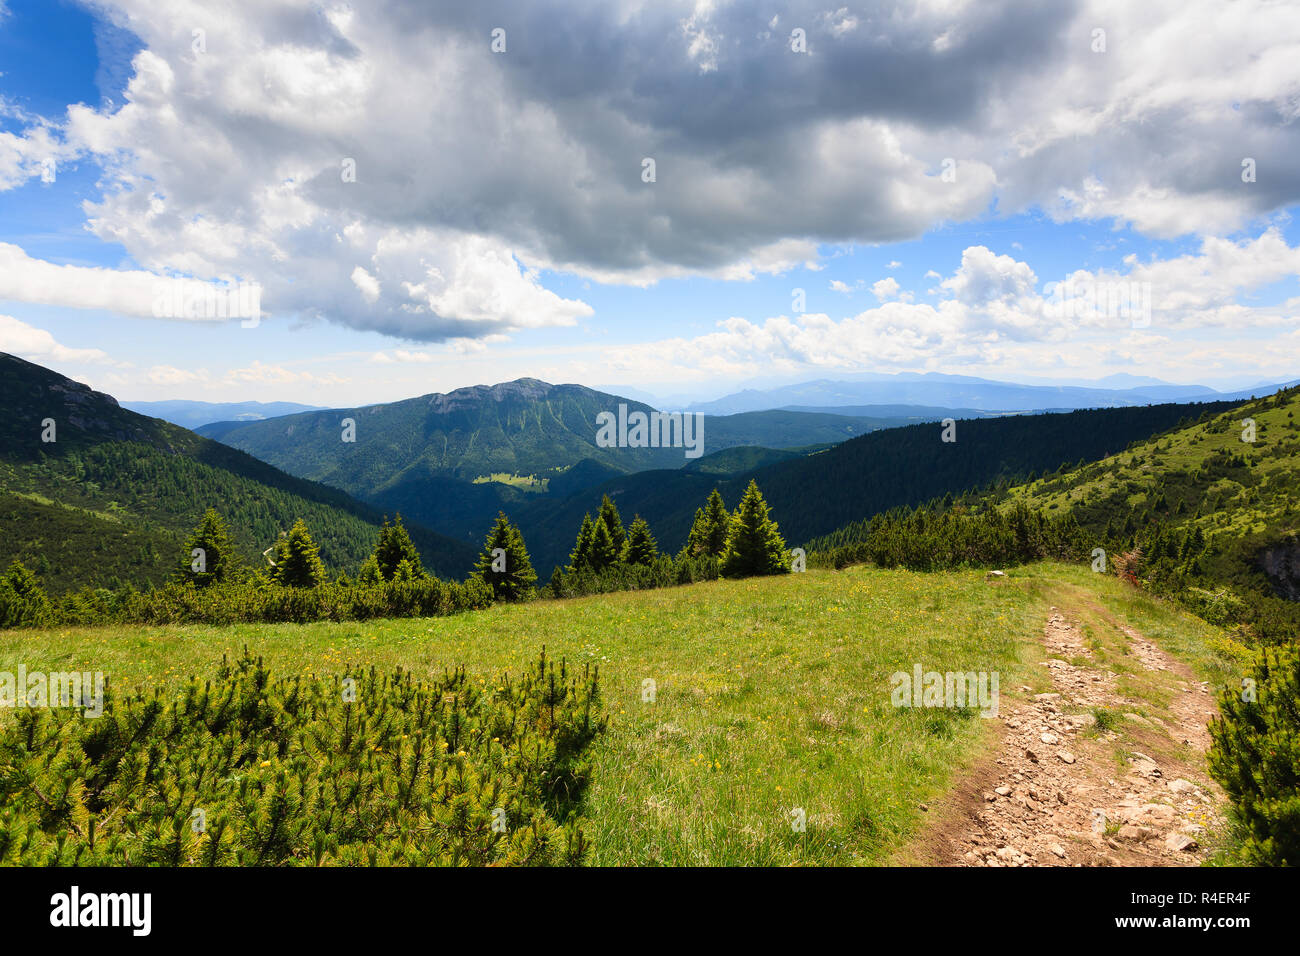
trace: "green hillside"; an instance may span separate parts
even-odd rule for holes
[[[1262,595],[1277,599],[1256,607],[1253,617],[1273,611],[1297,620],[1294,601],[1300,597],[1300,391],[1292,388],[1218,414],[1204,413],[1195,424],[1137,443],[1120,453],[1082,467],[1063,471],[1007,491],[1006,504],[1022,502],[1049,515],[1069,512],[1081,526],[1111,548],[1131,543],[1145,552],[1135,574],[1196,603],[1196,590],[1224,588],[1219,594],[1200,598],[1211,614],[1221,604],[1224,621],[1232,617],[1230,605]]]
[[[492,386],[478,386],[381,405],[289,415],[258,422],[222,422],[200,427],[199,433],[249,453],[289,473],[333,486],[385,512],[397,512],[466,543],[479,543],[485,526],[500,509],[512,513],[538,499],[550,505],[603,480],[647,470],[699,467],[700,458],[687,458],[682,448],[598,447],[596,416],[625,404],[630,411],[652,412],[651,406],[577,385],[552,385],[531,378]],[[900,423],[887,418],[772,410],[704,418],[702,447],[706,457],[736,447],[798,448],[839,442]],[[516,480],[527,475],[546,483],[546,495]],[[355,421],[355,442],[342,441],[343,419]],[[752,458],[749,467],[786,456],[745,452]]]
[[[297,475],[321,481],[368,500],[382,500],[390,492],[433,477],[469,481],[499,474],[551,477],[586,458],[617,473],[680,467],[693,461],[679,448],[598,447],[596,417],[626,404],[628,411],[653,412],[649,405],[575,385],[553,385],[530,378],[491,386],[477,386],[387,404],[289,415],[257,422],[222,422],[202,427],[199,431]],[[703,450],[707,455],[734,446],[796,447],[837,442],[897,423],[889,419],[786,411],[766,411],[704,417]],[[341,441],[342,419],[355,420],[355,442]]]
[[[1116,453],[1132,442],[1194,420],[1205,411],[1225,411],[1232,403],[1161,405],[958,421],[955,442],[942,442],[939,423],[892,428],[859,437],[816,453],[766,465],[724,479],[685,468],[620,476],[573,495],[563,502],[525,501],[512,514],[524,532],[539,568],[564,561],[584,514],[597,508],[603,494],[609,494],[624,515],[639,514],[649,521],[662,547],[673,552],[684,543],[695,511],[716,484],[730,508],[734,507],[750,479],[757,480],[788,542],[796,545],[877,513],[1000,483],[1008,486],[1038,473]]]
[[[632,410],[650,411],[649,407],[575,385],[554,386],[531,378],[493,386],[478,386],[381,405],[298,414],[233,426],[225,422],[199,430],[291,473],[330,484],[360,497],[374,498],[417,477],[434,476],[468,481],[496,473],[547,476],[558,468],[588,457],[622,471],[681,464],[681,449],[598,448],[596,444],[596,415],[625,403]],[[355,442],[343,442],[341,421],[348,417],[356,422]]]
[[[40,571],[45,584],[56,591],[87,585],[111,587],[128,582],[139,586],[163,580],[179,559],[184,537],[211,506],[228,519],[236,545],[247,562],[262,563],[261,552],[298,518],[305,520],[321,546],[321,557],[331,570],[354,572],[373,547],[381,515],[336,490],[282,473],[268,464],[179,427],[122,409],[114,399],[31,363],[0,352],[0,400],[8,412],[0,421],[0,565],[19,558]],[[473,561],[473,549],[422,528],[410,528],[427,566],[447,576],[461,576]],[[45,421],[54,423],[51,437]]]
[[[720,476],[731,476],[741,474],[774,463],[800,457],[815,451],[825,450],[825,446],[817,446],[807,449],[793,450],[768,448],[753,446],[736,446],[703,457],[687,465],[684,470],[704,474]]]

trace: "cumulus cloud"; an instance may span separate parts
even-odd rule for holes
[[[876,282],[872,286],[872,291],[875,296],[882,301],[898,297],[900,289],[899,283],[891,277],[887,277]]]
[[[99,267],[60,265],[31,257],[17,245],[0,242],[0,299],[76,308],[104,310],[132,316],[204,321],[215,321],[235,317],[252,318],[259,298],[246,287],[241,301],[239,282],[226,275],[217,282],[162,276],[144,270],[121,270]]]
[[[533,0],[504,7],[490,24],[507,30],[506,52],[491,53],[489,27],[474,4],[377,2],[361,9],[333,0],[300,8],[246,0],[105,0],[96,7],[140,38],[123,104],[69,107],[66,117],[31,119],[19,133],[0,133],[0,189],[31,180],[45,157],[92,159],[103,167],[103,194],[86,205],[91,229],[151,272],[257,281],[270,314],[300,314],[419,341],[478,340],[520,329],[569,325],[593,311],[546,289],[546,270],[562,270],[602,282],[646,285],[667,277],[697,275],[738,281],[818,263],[818,244],[912,240],[940,223],[1040,206],[1059,220],[1111,218],[1154,235],[1221,234],[1300,198],[1300,12],[1292,5],[1248,0],[1226,7],[1215,0],[917,3],[852,10],[793,0],[778,17],[723,0],[618,0],[576,8],[566,0]],[[787,34],[796,26],[807,31],[808,53],[792,52]],[[1094,52],[1090,35],[1099,23],[1108,31],[1106,52]],[[1256,161],[1257,181],[1242,182],[1242,158]],[[206,29],[205,50],[194,51],[193,25]],[[645,158],[655,160],[655,181],[641,178]]]
[[[1133,260],[1127,273],[1075,271],[1067,280],[1077,295],[1113,287],[1149,286],[1150,316],[1109,308],[1106,296],[1064,310],[1027,264],[979,245],[964,249],[959,267],[938,285],[938,303],[915,303],[899,298],[898,283],[888,277],[871,286],[881,305],[837,321],[824,314],[771,317],[759,323],[735,316],[720,323],[716,331],[692,338],[677,338],[608,350],[603,357],[609,365],[650,378],[656,373],[668,380],[685,370],[702,375],[740,378],[765,372],[822,369],[953,367],[967,365],[1046,368],[1066,340],[1108,364],[1128,365],[1151,361],[1155,353],[1180,356],[1205,368],[1233,368],[1232,360],[1221,356],[1210,362],[1204,344],[1173,337],[1188,330],[1230,330],[1241,333],[1295,323],[1300,312],[1300,297],[1272,306],[1244,306],[1229,300],[1300,270],[1300,246],[1291,247],[1272,229],[1257,239],[1236,242],[1206,238],[1197,254],[1145,264]],[[1262,365],[1258,346],[1242,344],[1236,351],[1239,369]]]
[[[12,316],[0,314],[0,350],[37,362],[50,361],[107,364],[113,360],[102,350],[67,347],[57,342],[51,333],[34,327]]]

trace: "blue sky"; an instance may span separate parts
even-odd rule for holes
[[[1202,45],[1214,5],[1168,4],[1164,30],[1105,5],[1065,4],[1050,13],[1017,4],[779,5],[762,12],[724,1],[502,4],[483,14],[450,3],[412,9],[380,2],[362,18],[340,3],[287,12],[261,4],[0,2],[0,346],[126,399],[289,400],[344,406],[526,376],[646,390],[672,399],[711,398],[743,386],[896,371],[936,371],[1018,381],[1093,379],[1120,372],[1229,388],[1298,377],[1300,122],[1297,17],[1270,4],[1218,23],[1212,47]],[[257,324],[158,317],[155,291],[170,278],[192,289],[257,284],[262,308]],[[1052,285],[1071,276],[1070,297],[1143,286],[1150,311],[1053,311]],[[498,24],[509,39],[503,52],[488,46]],[[807,51],[789,49],[793,29],[805,31]],[[1107,24],[1107,47],[1097,51],[1094,23]],[[641,177],[645,155],[658,164],[653,183]],[[1258,168],[1250,183],[1239,172],[1248,155]]]

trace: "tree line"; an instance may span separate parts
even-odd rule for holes
[[[676,556],[663,555],[647,522],[638,515],[626,529],[616,504],[606,495],[596,515],[585,515],[567,566],[555,568],[549,583],[540,589],[522,534],[504,513],[498,514],[469,577],[463,582],[442,580],[428,573],[399,513],[391,523],[385,515],[371,551],[354,577],[341,573],[331,581],[308,523],[299,517],[268,551],[266,568],[245,564],[224,518],[210,507],[188,537],[168,582],[145,590],[88,588],[52,598],[32,572],[16,559],[0,578],[0,627],[134,623],[232,623],[255,621],[359,620],[377,617],[437,615],[484,607],[491,603],[665,586],[719,578],[784,573],[790,570],[790,554],[757,484],[752,481],[732,514],[716,488],[697,512],[687,543]]]

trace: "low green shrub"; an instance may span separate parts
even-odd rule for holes
[[[0,734],[0,863],[24,865],[545,865],[581,863],[586,850],[576,813],[588,775],[587,744],[603,729],[596,672],[548,664],[544,653],[523,675],[482,683],[457,670],[431,682],[404,673],[273,679],[259,658],[222,664],[213,681],[192,680],[173,698],[137,695],[106,701],[102,717],[87,717],[82,710],[19,708]]]
[[[1237,852],[1243,862],[1254,865],[1300,865],[1300,650],[1294,646],[1266,648],[1259,652],[1248,681],[1241,689],[1227,687],[1220,700],[1220,716],[1210,723],[1212,743],[1208,756],[1211,772],[1229,796],[1243,838]]]

